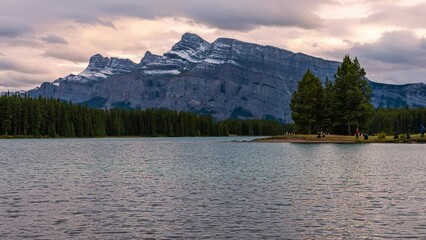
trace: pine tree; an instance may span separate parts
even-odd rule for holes
[[[55,138],[57,134],[56,131],[55,125],[53,122],[49,125],[48,130],[48,136],[52,138]]]
[[[366,129],[373,112],[373,108],[370,102],[371,89],[366,78],[366,71],[361,67],[357,57],[353,60],[346,54],[340,67],[339,66],[335,75],[334,90],[333,112],[335,117],[334,120],[334,128],[337,133],[344,133],[346,128],[347,134],[351,135],[354,128],[361,128]]]
[[[52,99],[21,97],[13,95],[0,96],[0,134],[57,137],[91,137],[114,136],[221,136],[230,134],[247,135],[257,135],[261,134],[274,135],[281,133],[282,126],[277,122],[258,120],[238,120],[215,122],[211,116],[200,116],[193,113],[172,111],[160,109],[136,110],[110,110],[90,109],[86,106],[80,106],[62,102]]]
[[[32,105],[33,105],[30,116],[30,123],[31,135],[36,136],[40,136],[40,131],[41,123],[43,119],[42,118],[41,110],[39,105],[38,102],[34,101]]]
[[[300,130],[302,132],[310,134],[315,130],[319,130],[319,125],[321,122],[321,118],[323,99],[323,90],[322,85],[320,79],[313,74],[309,69],[305,74],[302,79],[298,84],[298,87],[296,91],[292,96],[290,104],[290,107],[292,111],[292,118],[293,120]]]
[[[323,107],[321,115],[321,129],[327,132],[331,132],[333,124],[333,115],[334,117],[332,106],[333,106],[334,92],[333,86],[333,82],[326,78],[324,90],[323,104],[322,105]]]
[[[10,106],[10,105],[6,100],[6,104],[3,107],[3,108],[1,112],[2,120],[1,125],[2,123],[2,129],[4,134],[7,135],[12,129],[12,114]]]

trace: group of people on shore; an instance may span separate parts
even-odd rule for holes
[[[360,136],[363,136],[364,138],[364,140],[368,140],[368,135],[369,134],[360,132],[358,128],[355,130],[355,135],[356,139],[359,139]]]
[[[358,128],[357,128],[354,133],[354,134],[357,140],[361,136],[365,137],[364,138],[364,140],[368,140],[368,134],[360,132]],[[420,130],[421,137],[424,137],[425,135],[426,128],[425,127],[422,123],[419,128]],[[407,137],[407,139],[409,139],[411,138],[411,134],[412,130],[411,123],[408,128]],[[394,139],[398,139],[399,137],[398,133],[396,132],[394,132]]]
[[[408,129],[407,135],[407,139],[410,139],[411,138],[412,128],[411,124],[409,124]],[[425,128],[423,124],[421,124],[419,128],[420,130],[421,137],[424,137],[425,132]],[[395,132],[394,135],[394,139],[396,139],[395,136]]]
[[[354,133],[354,134],[357,140],[360,136],[364,136],[364,140],[368,140],[368,134],[364,134],[360,132],[358,128],[357,128]],[[424,137],[425,135],[425,131],[426,129],[424,125],[422,123],[419,128],[420,130],[421,137]],[[409,139],[411,138],[412,128],[410,123],[409,125],[407,135],[407,139]],[[398,139],[399,138],[399,134],[396,132],[394,132],[394,139]]]

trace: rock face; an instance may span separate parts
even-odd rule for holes
[[[100,108],[164,108],[212,115],[217,119],[236,118],[251,119],[249,118],[274,119],[283,122],[291,122],[291,112],[289,108],[290,99],[304,73],[309,69],[323,81],[327,78],[333,80],[336,70],[340,63],[326,60],[269,46],[263,46],[226,38],[219,38],[211,44],[196,35],[188,33],[183,35],[181,41],[175,44],[170,51],[161,56],[147,52],[138,65],[127,59],[106,58],[98,54],[91,57],[88,67],[81,73],[60,78],[52,83],[43,83],[40,87],[28,92],[31,96],[52,97],[76,103],[83,103]],[[373,90],[373,102],[375,106],[392,107],[397,105],[426,106],[425,85],[394,86],[372,82]],[[421,99],[417,94],[423,94]]]
[[[426,107],[426,85],[423,83],[400,85],[393,85],[371,82],[370,83],[373,91],[372,96],[372,102],[375,107],[384,108],[393,108],[416,107]]]

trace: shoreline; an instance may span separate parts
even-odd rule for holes
[[[0,140],[23,139],[115,139],[136,138],[172,138],[170,139],[177,138],[206,138],[221,137],[226,138],[245,137],[250,138],[263,137],[261,136],[241,136],[237,135],[219,136],[166,136],[113,136],[91,137],[54,137],[42,136],[38,137],[32,136],[8,136],[0,135]]]
[[[420,134],[417,135],[413,135],[410,139],[403,138],[397,139],[393,139],[393,136],[388,136],[384,139],[377,139],[377,136],[369,136],[369,140],[364,140],[362,136],[358,139],[356,139],[355,136],[329,135],[324,136],[326,137],[317,138],[317,135],[288,135],[276,136],[264,138],[258,138],[249,142],[264,143],[285,143],[308,144],[362,144],[375,143],[398,144],[404,143],[415,144],[426,144],[426,137],[420,137]]]

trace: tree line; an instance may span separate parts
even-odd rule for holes
[[[238,120],[216,121],[210,116],[197,115],[193,113],[173,111],[162,109],[131,110],[113,109],[108,110],[96,109],[61,101],[55,99],[22,97],[22,96],[7,94],[0,97],[0,135],[15,136],[52,137],[95,137],[118,136],[167,136],[171,137],[192,136],[226,136],[230,134],[243,135],[278,135],[283,133],[282,125],[276,121],[256,120]]]
[[[369,130],[371,133],[375,133],[384,132],[389,135],[395,133],[419,133],[421,125],[425,126],[426,120],[426,108],[414,108],[412,109],[408,108],[403,109],[377,109],[374,114],[370,125]]]
[[[395,133],[402,134],[410,132],[411,133],[420,133],[420,125],[426,126],[426,110],[425,106],[420,108],[403,108],[375,109],[367,127],[365,128],[360,128],[360,131],[367,133],[374,134],[384,132],[388,135],[391,135]],[[285,124],[283,127],[283,132],[294,133],[302,133],[297,126],[293,123],[289,124]]]
[[[324,86],[318,77],[308,70],[298,84],[297,89],[292,96],[290,107],[292,111],[292,118],[295,124],[290,124],[283,127],[284,131],[303,133],[312,133],[322,131],[337,134],[347,134],[352,135],[357,127],[361,131],[373,134],[384,132],[388,134],[399,133],[416,133],[420,132],[420,126],[426,124],[426,108],[384,109],[374,109],[370,101],[371,89],[366,78],[366,72],[361,66],[357,58],[352,59],[347,55],[337,70],[334,83],[326,79]]]
[[[324,87],[318,77],[308,70],[299,83],[297,89],[292,96],[290,107],[292,111],[292,118],[296,126],[298,132],[311,134],[318,131],[331,132],[337,134],[346,134],[351,135],[356,128],[368,129],[374,110],[370,100],[371,89],[366,78],[366,72],[361,66],[357,58],[353,59],[346,55],[334,76],[336,81],[325,80]]]

